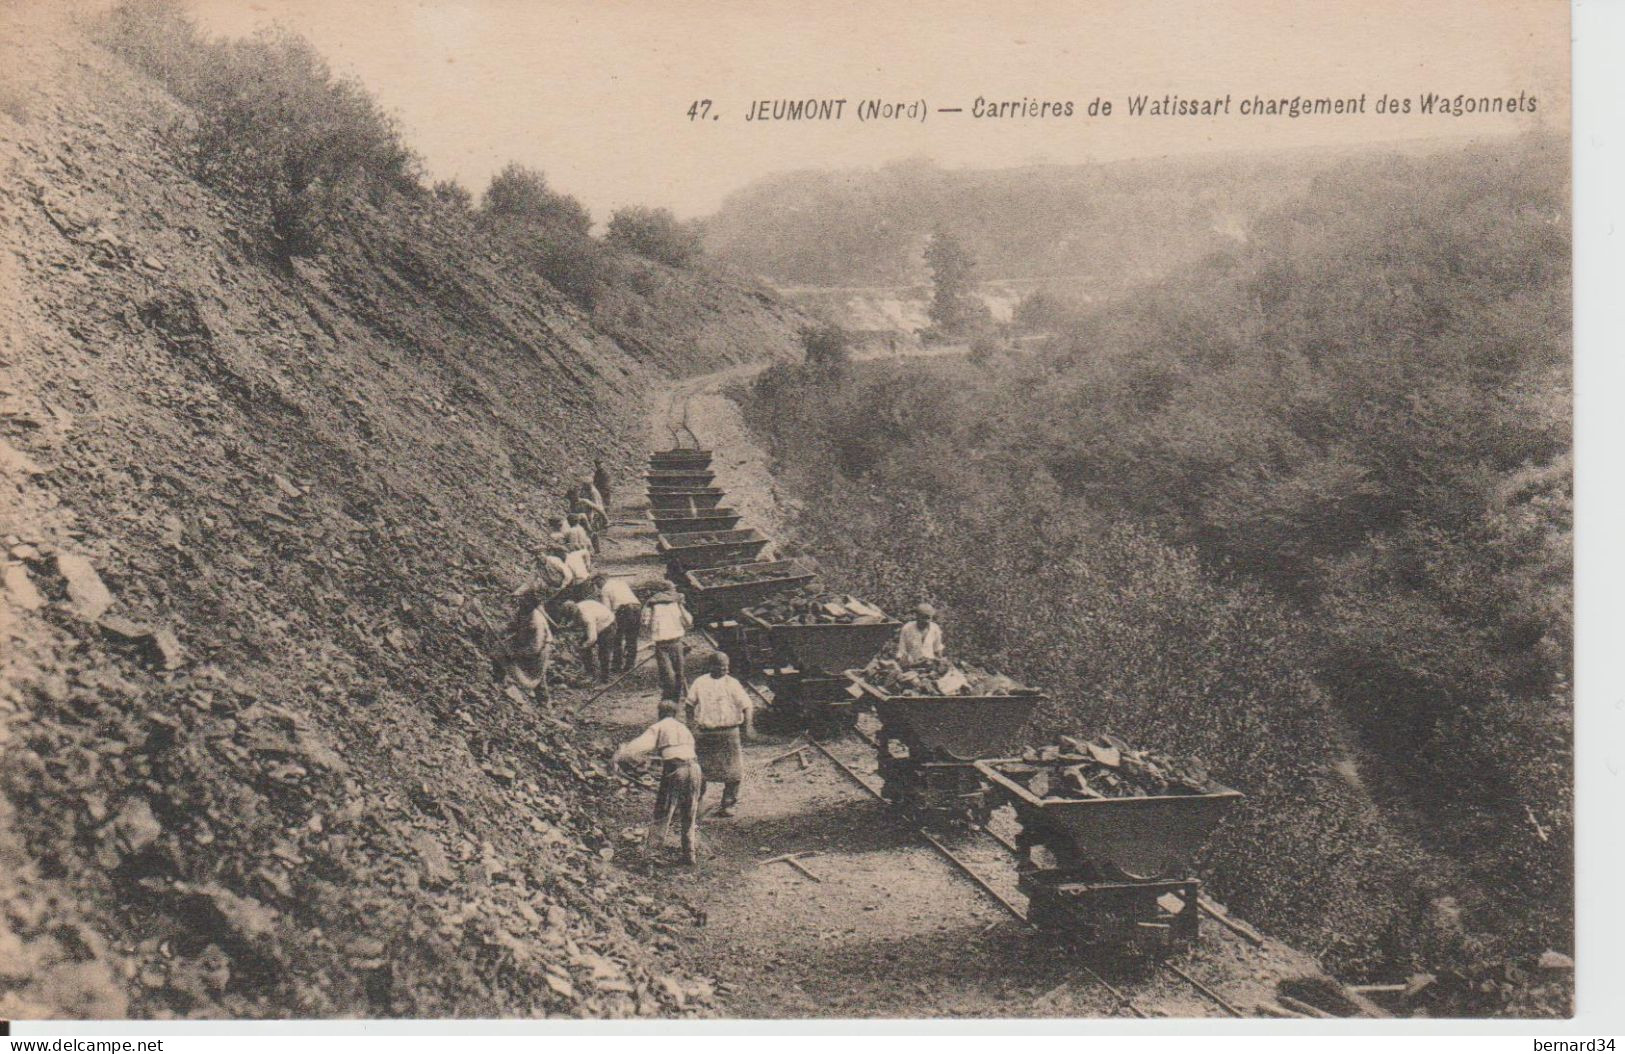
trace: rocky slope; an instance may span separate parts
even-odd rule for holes
[[[654,381],[792,351],[796,315],[746,285],[649,266],[601,329],[538,277],[513,272],[426,207],[395,201],[349,218],[320,256],[286,265],[261,255],[232,204],[187,178],[175,143],[189,116],[162,90],[33,4],[6,7],[0,114],[0,530],[5,587],[0,628],[0,1017],[675,1014],[707,1006],[708,983],[664,967],[662,949],[697,920],[680,906],[644,898],[611,874],[612,839],[593,817],[623,785],[579,745],[567,709],[545,714],[492,680],[484,642],[531,559],[562,487],[602,452],[624,477],[643,444],[644,403]]]

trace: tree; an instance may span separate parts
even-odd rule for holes
[[[444,180],[436,182],[433,186],[432,192],[435,199],[464,212],[468,211],[472,206],[472,196],[470,192],[455,180]]]
[[[391,192],[420,193],[418,161],[402,140],[396,123],[357,81],[338,77],[309,42],[285,29],[266,29],[242,40],[212,41],[204,38],[182,8],[171,0],[137,0],[111,8],[100,30],[107,45],[154,75],[196,114],[188,143],[193,174],[219,192],[245,204],[263,220],[278,252],[289,257],[318,252],[329,229],[341,222],[359,193],[380,204]]]
[[[542,172],[512,161],[494,177],[481,198],[481,218],[493,237],[504,241],[542,277],[582,307],[593,308],[605,288],[613,282],[616,268],[611,254],[590,233],[592,221],[589,211],[574,198],[551,190]]]
[[[590,233],[592,222],[590,213],[576,198],[550,190],[543,172],[511,161],[491,182],[482,196],[481,211],[492,219],[522,222],[585,236]]]
[[[681,223],[669,209],[633,206],[617,210],[609,220],[605,238],[609,245],[673,266],[684,266],[701,253],[701,240],[696,225]]]
[[[838,324],[832,321],[824,320],[800,327],[800,335],[808,365],[835,370],[842,370],[850,361],[850,335]]]
[[[969,251],[956,237],[940,228],[931,238],[925,249],[925,261],[932,274],[933,296],[929,311],[929,317],[938,333],[949,336],[961,335],[978,329],[990,320],[990,312],[974,294],[973,279],[975,260]]]

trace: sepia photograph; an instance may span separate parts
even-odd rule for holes
[[[1577,1007],[1574,490],[1570,5],[1559,0],[824,2],[501,0],[0,0],[0,1021],[150,1023],[338,1021],[1193,1021],[1316,1025],[1474,1018],[1562,1026]]]

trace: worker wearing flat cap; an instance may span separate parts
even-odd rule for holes
[[[898,663],[906,667],[945,657],[941,627],[934,621],[935,611],[931,604],[922,602],[917,606],[914,620],[904,624],[899,633],[895,656]]]
[[[683,700],[687,693],[688,687],[685,670],[685,636],[693,624],[693,617],[686,609],[679,593],[669,585],[645,604],[643,617],[648,629],[653,645],[662,697],[677,702]]]
[[[654,816],[646,834],[646,852],[651,861],[664,845],[667,832],[674,822],[680,829],[683,864],[696,864],[699,847],[698,820],[700,794],[703,786],[701,769],[696,760],[695,738],[677,716],[678,704],[672,700],[661,700],[658,720],[635,739],[620,746],[612,758],[616,767],[624,760],[652,754],[661,764],[661,775],[657,793]]]

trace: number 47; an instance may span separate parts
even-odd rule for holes
[[[704,120],[709,113],[712,103],[710,99],[701,99],[693,102],[686,112],[691,121],[696,120]]]

